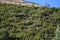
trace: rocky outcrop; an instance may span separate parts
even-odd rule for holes
[[[23,1],[25,0],[0,0],[0,2],[4,3],[13,4],[18,4],[30,6],[34,5],[35,6],[41,7],[41,5],[35,4],[28,2]]]
[[[24,1],[22,0],[0,0],[0,2],[11,2],[20,3]]]

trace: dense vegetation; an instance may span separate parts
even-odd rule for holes
[[[26,6],[25,6],[14,4],[16,5],[12,4],[7,4],[3,3],[5,4],[0,3],[0,40],[53,40],[51,39],[55,36],[55,32],[58,24],[60,24],[60,20],[59,22],[60,18],[60,8],[54,8],[42,7],[38,7],[30,6],[32,7]]]

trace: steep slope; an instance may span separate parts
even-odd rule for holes
[[[60,24],[60,8],[55,8],[41,7],[29,6],[25,6],[14,4],[7,4],[3,3],[5,4],[0,3],[0,40],[53,40],[51,39],[55,36],[55,32],[58,24]]]

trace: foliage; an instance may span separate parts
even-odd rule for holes
[[[58,24],[60,24],[60,8],[55,8],[41,7],[36,7],[32,6],[28,7],[30,6],[25,6],[14,4],[8,4],[2,3],[4,4],[0,3],[0,40],[53,40],[51,39],[55,36],[55,32]]]
[[[60,26],[58,24],[56,31],[55,36],[52,40],[60,40]]]

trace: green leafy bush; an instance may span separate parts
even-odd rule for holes
[[[53,37],[55,37],[55,32],[58,24],[60,24],[60,8],[54,8],[42,7],[38,7],[30,6],[32,7],[19,5],[13,4],[6,4],[2,3],[4,4],[0,3],[0,40],[52,40]],[[2,35],[1,36],[1,34],[2,34]]]

